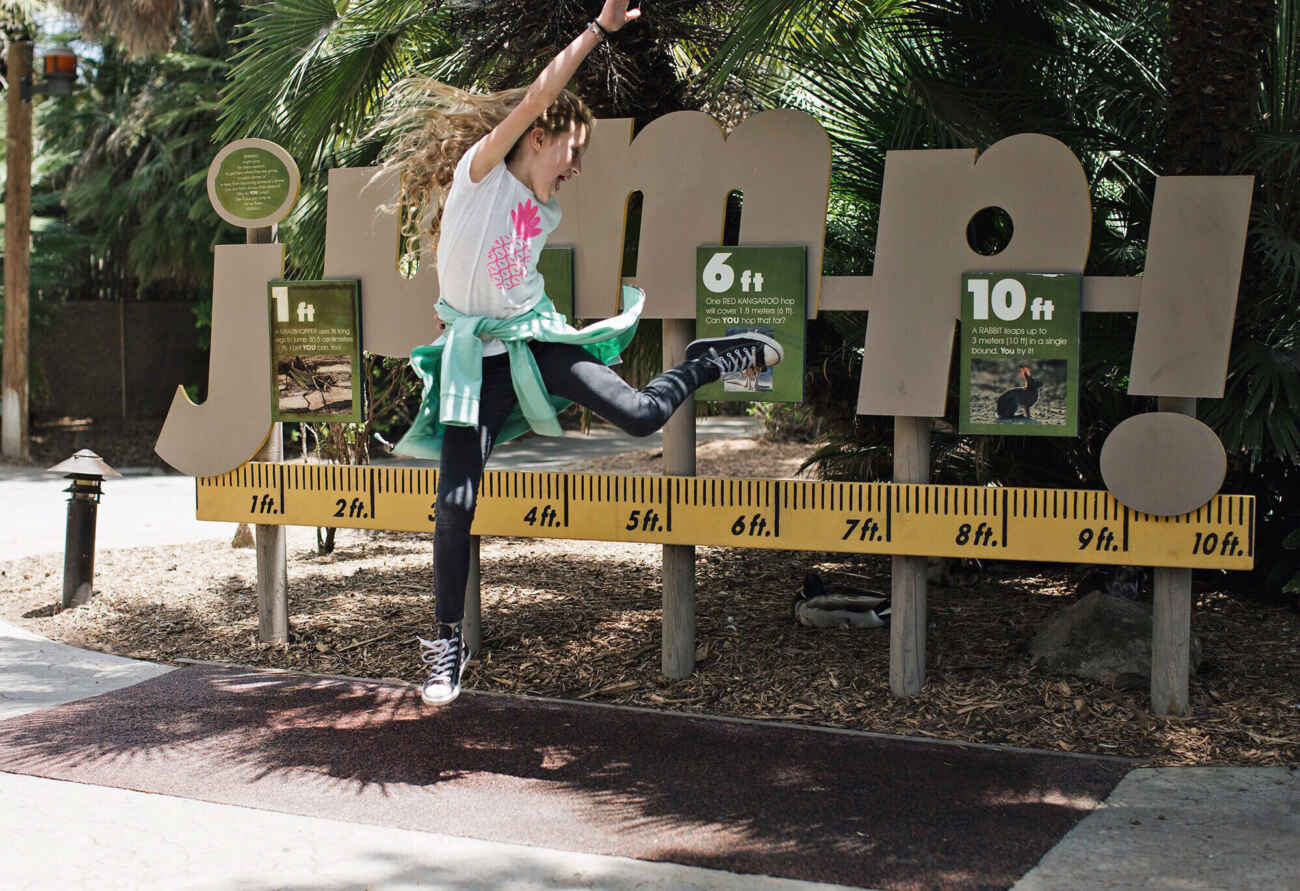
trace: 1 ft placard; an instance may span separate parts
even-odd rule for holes
[[[272,418],[277,421],[308,422],[361,422],[364,387],[361,378],[359,283],[355,280],[273,281],[268,284],[269,304]]]

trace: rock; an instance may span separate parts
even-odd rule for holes
[[[241,523],[238,527],[232,543],[232,548],[251,548],[255,547],[255,543],[253,534],[249,525]]]
[[[1148,605],[1094,591],[1078,601],[1059,610],[1035,636],[1030,645],[1031,660],[1045,672],[1074,675],[1114,685],[1119,678],[1131,679],[1135,675],[1149,680],[1151,669],[1152,635],[1151,609]],[[1198,639],[1193,635],[1190,644],[1191,667],[1194,672],[1201,661],[1201,647]]]

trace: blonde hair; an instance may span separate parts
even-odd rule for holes
[[[371,133],[388,141],[380,156],[384,171],[397,169],[402,177],[398,203],[407,258],[426,249],[430,263],[440,232],[442,211],[458,162],[471,147],[504,120],[526,95],[527,88],[516,88],[488,94],[473,94],[430,78],[407,78],[393,86],[386,99],[385,109]],[[595,118],[585,102],[566,89],[527,130],[539,127],[549,134],[565,133],[580,123],[591,129]]]

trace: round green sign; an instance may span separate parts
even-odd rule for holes
[[[209,169],[208,192],[214,207],[222,218],[236,225],[253,228],[272,225],[285,217],[296,199],[299,185],[298,170],[291,157],[279,146],[262,139],[245,139],[228,145],[220,151]]]

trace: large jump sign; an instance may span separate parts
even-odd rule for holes
[[[1081,276],[1074,274],[964,274],[962,292],[959,432],[966,434],[1073,436],[1077,434]]]
[[[802,402],[807,292],[807,249],[801,246],[702,246],[697,249],[697,294],[696,337],[708,339],[755,331],[775,338],[785,350],[781,365],[756,372],[726,374],[721,381],[699,388],[698,399],[729,401]]]

